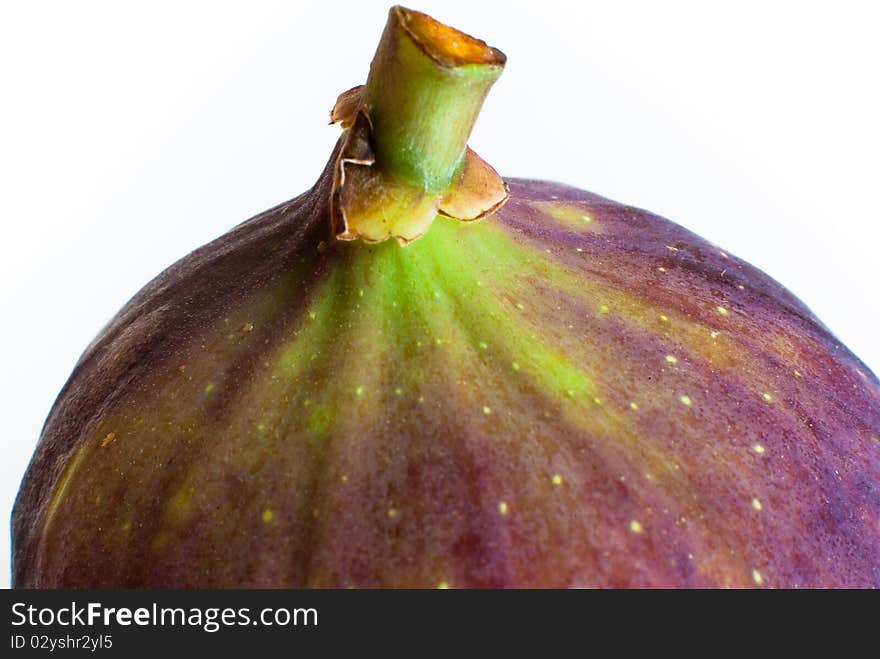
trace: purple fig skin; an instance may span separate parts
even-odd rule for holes
[[[246,222],[173,265],[136,295],[85,351],[49,415],[15,506],[12,523],[14,587],[878,587],[880,581],[880,388],[877,380],[798,300],[765,274],[663,218],[571,187],[538,181],[508,180],[510,201],[486,220],[466,225],[441,218],[413,245],[342,243],[329,238],[328,204],[331,180],[328,168],[311,191]]]

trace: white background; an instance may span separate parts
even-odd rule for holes
[[[51,404],[86,344],[125,301],[161,269],[244,219],[305,190],[319,173],[339,132],[326,119],[337,93],[363,81],[386,17],[387,2],[79,2],[4,2],[0,7],[0,290],[2,367],[0,398],[4,439],[0,476],[0,518],[8,521],[14,496]],[[470,144],[505,175],[559,180],[665,215],[762,268],[790,288],[874,371],[880,369],[878,280],[880,116],[878,16],[868,3],[738,2],[438,2],[426,0],[415,6],[500,48],[509,56],[508,68],[488,99]],[[8,534],[0,540],[0,584],[8,585]]]

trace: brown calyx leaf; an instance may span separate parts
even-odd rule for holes
[[[459,177],[440,202],[438,212],[443,215],[464,221],[472,221],[480,219],[494,212],[506,202],[509,196],[507,185],[494,168],[468,147],[466,151],[461,173]]]
[[[330,125],[340,123],[343,129],[349,128],[352,124],[361,102],[365,85],[358,85],[342,93],[338,96],[334,106],[330,113]]]
[[[369,117],[363,109],[355,113],[354,117],[347,117],[343,120],[343,126],[347,122],[350,127],[343,138],[343,144],[337,158],[331,195],[331,206],[330,211],[332,232],[338,239],[347,240],[354,240],[358,234],[351,231],[346,220],[346,213],[343,207],[343,191],[345,187],[347,175],[346,165],[354,165],[364,167],[370,167],[375,161],[375,157],[372,151],[369,140],[370,134],[370,124]],[[350,90],[340,95],[340,99],[347,94],[354,90]]]

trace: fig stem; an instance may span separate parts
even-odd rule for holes
[[[451,186],[463,162],[467,141],[487,93],[502,71],[507,58],[503,53],[481,41],[445,25],[422,13],[396,6],[391,8],[386,26],[373,60],[364,92],[363,105],[371,124],[371,145],[377,163],[384,171],[431,194],[441,193]]]

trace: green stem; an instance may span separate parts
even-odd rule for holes
[[[390,10],[387,24],[371,66],[363,101],[371,122],[371,146],[377,162],[385,172],[429,193],[441,193],[449,187],[459,170],[471,130],[489,89],[502,72],[506,58],[504,54],[481,41],[440,23],[424,14],[396,6]]]

